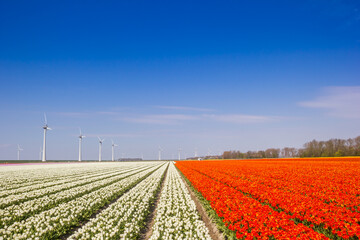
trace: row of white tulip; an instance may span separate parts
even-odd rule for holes
[[[166,240],[173,239],[211,239],[208,229],[205,224],[201,219],[196,208],[196,206],[173,163],[171,163],[168,172],[156,211],[155,222],[152,229],[152,235],[149,240],[155,240],[162,239]]]
[[[71,181],[66,183],[59,183],[55,185],[52,185],[49,187],[45,185],[45,186],[39,189],[36,189],[32,191],[24,192],[17,194],[11,194],[5,197],[0,198],[0,209],[10,205],[14,205],[29,200],[36,198],[39,198],[43,196],[53,194],[62,191],[94,182],[98,182],[104,179],[115,177],[129,169],[122,169],[114,172],[102,174],[103,175],[93,177],[91,175],[87,177],[75,178],[71,179]]]
[[[0,168],[0,190],[7,190],[27,186],[38,183],[41,183],[55,179],[60,179],[67,176],[78,175],[84,173],[92,172],[96,172],[96,168],[95,164],[91,163],[83,163],[79,164],[75,163],[68,164],[64,163],[60,164],[54,164],[48,163],[46,164],[33,164],[13,165],[7,166]],[[111,169],[111,167],[104,164],[100,164],[98,170],[105,169]]]
[[[141,165],[144,166],[149,163],[145,162],[141,163],[137,162],[119,163],[104,162],[102,163],[97,162],[93,163],[80,163],[58,164],[52,164],[24,165],[8,166],[0,168],[0,195],[10,190],[20,189],[33,186],[40,185],[51,182],[63,180],[70,178],[89,175],[104,172],[108,172],[119,169],[126,166],[137,166]]]
[[[16,205],[12,205],[0,210],[0,227],[11,224],[15,221],[19,221],[31,216],[36,213],[50,208],[64,202],[69,201],[75,198],[83,195],[92,191],[110,184],[132,175],[138,172],[148,169],[148,166],[144,168],[137,168],[129,170],[125,170],[115,176],[101,180],[97,181],[92,181],[87,184],[75,187],[53,194],[46,195],[42,197],[33,199]]]
[[[111,170],[111,167],[104,164],[99,164],[98,170],[93,163],[84,163],[76,164],[78,163],[66,164],[67,163],[57,164],[47,163],[45,164],[38,164],[34,165],[26,164],[22,165],[8,166],[0,168],[0,193],[6,192],[12,190],[24,188],[35,185],[42,184],[81,175],[86,174],[92,174],[98,171],[100,172],[107,171]]]
[[[160,166],[159,163],[153,163],[154,168],[148,169],[111,184],[102,187],[89,193],[65,203],[60,204],[50,209],[37,214],[19,222],[15,222],[8,226],[6,225],[0,229],[0,239],[45,239],[50,237],[54,238],[61,235],[84,220],[90,217],[93,213],[113,199],[121,195],[126,190],[146,176]]]
[[[3,198],[10,195],[21,194],[21,193],[30,192],[39,189],[41,189],[58,185],[66,184],[72,182],[88,178],[99,176],[106,174],[109,174],[113,172],[117,172],[119,169],[113,170],[115,169],[98,169],[95,171],[87,171],[80,173],[80,172],[73,174],[67,174],[62,176],[58,178],[53,178],[47,179],[45,178],[41,181],[33,181],[30,179],[28,179],[28,182],[19,186],[15,188],[7,189],[0,191],[0,197]],[[39,171],[36,175],[43,175],[43,173]],[[66,170],[65,173],[67,172]]]
[[[161,178],[164,174],[168,164],[166,164],[137,185],[100,213],[67,239],[73,240],[76,239],[135,239],[139,237],[141,229],[145,226],[145,220],[149,212],[151,203],[155,200],[155,196],[160,188]]]

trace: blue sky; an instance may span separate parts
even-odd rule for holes
[[[38,159],[42,138],[43,112],[47,113],[49,125],[47,155],[49,159],[77,159],[78,127],[88,137],[83,140],[84,159],[96,159],[98,152],[97,136],[104,137],[103,155],[106,160],[111,158],[111,138],[118,144],[116,156],[157,158],[158,146],[162,146],[164,158],[176,157],[178,148],[182,148],[182,156],[192,156],[197,147],[199,154],[216,153],[231,149],[244,151],[265,149],[271,147],[301,147],[303,143],[313,139],[348,138],[360,135],[360,2],[333,0],[297,1],[254,1],[108,1],[104,3],[97,1],[0,1],[0,159],[17,159],[17,144],[22,145],[22,159]]]

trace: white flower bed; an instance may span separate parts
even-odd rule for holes
[[[109,185],[65,203],[57,205],[49,210],[45,211],[30,217],[20,222],[15,222],[9,226],[5,226],[0,229],[0,239],[45,239],[50,237],[55,238],[65,233],[67,230],[76,225],[81,221],[89,217],[98,209],[117,196],[122,194],[123,191],[130,187],[155,168],[151,168]],[[156,167],[161,165],[158,163],[152,163],[147,165]]]
[[[149,240],[166,239],[211,239],[209,232],[203,221],[201,220],[196,208],[195,204],[191,197],[173,163],[171,163],[164,184],[157,209],[154,226],[153,227],[153,233]]]
[[[64,176],[58,178],[44,179],[41,182],[37,181],[31,181],[31,179],[28,180],[29,182],[25,184],[25,183],[18,187],[0,191],[0,197],[2,198],[11,195],[19,194],[49,187],[66,184],[72,182],[93,177],[101,176],[102,175],[114,173],[119,171],[119,169],[113,170],[113,169],[109,171],[109,169],[100,169],[100,172],[98,169],[95,173],[95,171],[80,172],[77,174],[68,174]],[[40,171],[37,175],[42,174]]]
[[[51,184],[50,188],[46,185],[39,189],[36,189],[32,191],[24,192],[17,194],[9,194],[8,196],[0,198],[0,209],[10,205],[15,204],[19,202],[24,202],[28,199],[38,198],[47,195],[75,187],[80,186],[94,182],[99,182],[103,179],[106,180],[106,178],[116,177],[126,171],[123,170],[119,170],[117,171],[103,174],[99,176],[97,175],[94,177],[90,176],[78,178],[74,177],[66,183]],[[8,191],[11,192],[13,191]]]
[[[0,209],[0,227],[10,224],[17,220],[21,220],[32,215],[34,213],[41,211],[50,207],[55,206],[66,201],[70,201],[70,200],[87,193],[98,188],[108,185],[115,181],[125,178],[135,173],[143,170],[148,168],[148,166],[145,168],[137,168],[120,172],[115,176],[101,180],[97,181],[93,181],[87,184],[65,190],[54,194],[46,195],[40,198],[36,198],[16,205],[12,205],[3,209]]]
[[[67,164],[61,163],[62,164],[49,163],[34,165],[30,165],[0,166],[0,196],[3,196],[4,192],[6,193],[11,190],[17,191],[17,188],[21,193],[21,189],[25,189],[31,187],[40,185],[42,187],[43,184],[64,180],[75,177],[92,175],[98,173],[103,173],[115,171],[125,168],[131,167],[150,166],[151,162],[124,162],[120,163],[114,162],[97,162],[93,163],[71,163]]]
[[[168,164],[163,166],[147,178],[141,182],[125,194],[103,211],[67,239],[73,240],[76,239],[134,239],[138,237],[142,228],[145,224],[145,219],[149,212],[150,205],[153,200],[160,185],[161,177],[164,173]]]
[[[44,163],[46,164],[35,164],[13,165],[0,167],[0,191],[21,188],[28,186],[39,184],[51,181],[63,179],[70,176],[85,174],[92,172],[94,173],[98,170],[102,171],[105,170],[111,170],[111,167],[103,164],[97,167],[92,163],[88,163],[54,164]]]

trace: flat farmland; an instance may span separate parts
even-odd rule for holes
[[[73,163],[17,164],[0,166],[0,239],[150,239],[211,239],[207,228],[201,218],[178,171],[175,167],[173,162],[153,161],[154,162]]]
[[[166,161],[70,163],[20,164],[1,165],[0,170],[0,239],[149,239],[153,240],[168,239],[360,239],[360,158],[330,158],[328,159],[284,159],[179,161],[175,163]]]
[[[204,161],[197,161],[177,162],[176,165],[210,206],[216,213],[221,222],[217,225],[223,224],[227,231],[227,238],[250,239],[359,239],[360,233],[360,158],[332,158],[330,159],[288,159],[254,160]]]

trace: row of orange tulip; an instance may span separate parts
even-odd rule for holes
[[[314,239],[320,237],[312,230],[315,229],[330,232],[334,237],[338,236],[347,239],[352,238],[356,239],[360,234],[359,191],[360,161],[353,160],[349,161],[333,161],[306,159],[305,161],[283,160],[229,161],[183,162],[178,162],[177,166],[189,179],[194,185],[211,203],[219,215],[224,218],[230,229],[236,230],[240,238],[249,233],[259,233],[257,238],[271,234],[276,237],[279,230],[295,233],[292,237],[297,236],[306,239],[309,235]],[[267,222],[270,219],[281,224],[275,227]],[[304,230],[298,232],[299,227]],[[244,221],[248,215],[250,218]],[[296,225],[294,221],[301,223]],[[309,226],[305,227],[301,222]],[[261,221],[258,216],[262,216]],[[280,236],[285,236],[282,232]]]

